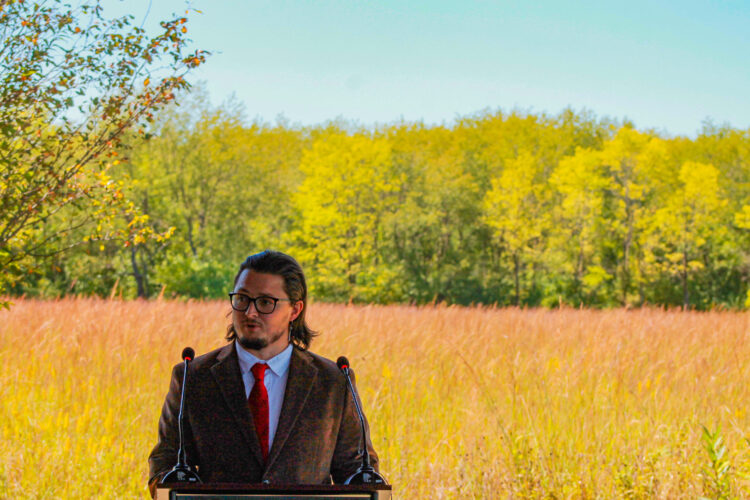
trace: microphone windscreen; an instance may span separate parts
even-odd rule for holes
[[[191,347],[187,347],[183,349],[182,354],[182,359],[191,361],[194,359],[195,355],[195,351]]]
[[[345,368],[349,368],[349,363],[346,357],[342,356],[338,358],[337,363],[338,368],[342,370]]]

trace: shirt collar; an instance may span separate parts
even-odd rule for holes
[[[240,368],[242,374],[249,372],[254,364],[259,363],[266,363],[273,373],[277,376],[282,376],[289,368],[293,347],[291,342],[283,351],[267,361],[258,358],[244,349],[235,340],[235,347],[238,355]]]

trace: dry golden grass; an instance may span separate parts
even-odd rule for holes
[[[554,310],[392,306],[386,307],[313,304],[309,323],[323,334],[313,342],[313,350],[333,359],[347,354],[355,370],[383,472],[395,486],[395,498],[690,498],[714,494],[722,485],[701,473],[711,465],[701,440],[702,426],[720,429],[729,449],[728,484],[734,497],[749,496],[750,490],[739,474],[750,471],[747,404],[750,399],[750,314],[724,312],[690,313],[649,310],[628,311]],[[91,299],[69,299],[57,301],[18,300],[11,310],[0,312],[0,498],[146,498],[147,456],[155,441],[158,417],[172,367],[184,346],[191,345],[200,354],[223,344],[228,305],[216,302],[128,302]]]

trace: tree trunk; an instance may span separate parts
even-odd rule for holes
[[[131,263],[133,271],[133,275],[136,281],[137,287],[137,293],[139,298],[147,298],[147,289],[145,275],[141,273],[141,272],[137,263],[136,254],[136,249],[134,245],[130,247],[131,251]]]
[[[186,235],[188,243],[192,253],[193,257],[197,257],[197,250],[194,243],[193,238],[193,234],[192,217],[186,217],[186,222],[187,228]]]
[[[577,258],[575,273],[575,280],[576,286],[579,286],[581,282],[584,266],[584,244],[583,240],[579,236],[579,250]]]
[[[683,296],[683,307],[685,310],[689,309],[690,304],[689,303],[688,277],[688,255],[686,249],[683,253],[683,267],[682,274]]]
[[[515,290],[514,306],[519,306],[520,302],[520,284],[519,280],[520,264],[520,260],[517,252],[514,252],[513,256],[514,268]]]
[[[623,262],[621,288],[621,306],[627,306],[627,295],[630,284],[630,280],[629,259],[633,236],[633,223],[632,208],[627,205],[627,212],[628,228],[623,247]]]

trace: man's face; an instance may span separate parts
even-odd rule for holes
[[[242,347],[261,359],[270,359],[285,349],[288,344],[289,323],[297,318],[304,306],[302,300],[295,303],[284,300],[279,300],[271,314],[263,314],[258,312],[255,305],[251,303],[245,312],[233,310],[232,315],[233,325],[238,337],[238,341]],[[266,297],[278,299],[289,299],[284,290],[284,281],[282,276],[273,274],[261,273],[251,270],[243,270],[238,279],[234,289],[234,293],[241,293],[253,298]]]

